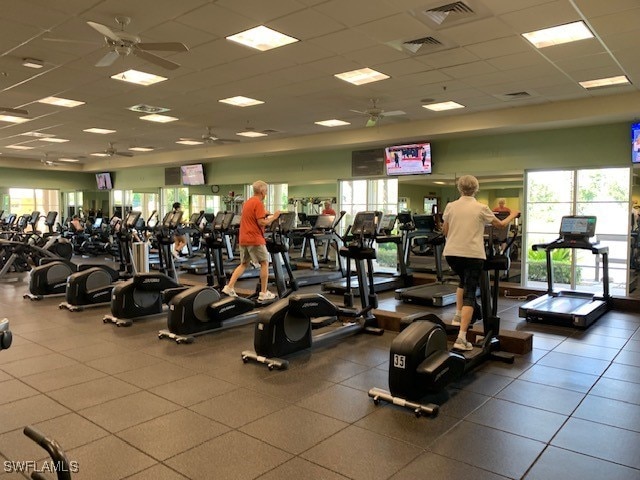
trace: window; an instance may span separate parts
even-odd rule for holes
[[[525,217],[526,285],[538,287],[546,285],[546,268],[544,252],[534,252],[531,245],[549,242],[557,238],[561,217],[567,215],[592,215],[597,217],[597,240],[609,247],[609,273],[611,294],[626,295],[628,287],[628,263],[629,201],[630,168],[612,168],[530,172],[526,172],[526,213]],[[554,252],[554,279],[558,285],[578,290],[598,292],[602,290],[601,258],[586,250],[563,249]]]
[[[142,219],[148,220],[153,211],[158,210],[159,206],[159,195],[156,193],[137,193],[133,192],[132,195],[132,208],[134,211],[138,211],[142,212]]]
[[[198,212],[203,211],[210,213],[218,213],[221,209],[221,197],[218,195],[208,195],[198,194],[191,196],[191,206],[192,212]]]
[[[40,231],[45,231],[44,218],[48,212],[53,211],[60,213],[59,206],[59,190],[9,188],[9,194],[10,212],[19,216],[25,214],[30,214],[34,211],[39,211],[41,217],[36,228]]]
[[[162,200],[162,207],[159,212],[161,221],[164,215],[172,210],[172,206],[175,202],[179,202],[184,213],[183,216],[186,220],[190,214],[189,195],[189,189],[184,187],[175,187],[171,188],[163,188],[161,192]]]

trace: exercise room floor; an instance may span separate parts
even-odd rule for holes
[[[21,433],[29,423],[58,441],[79,470],[73,479],[328,479],[553,479],[640,479],[640,319],[633,313],[610,312],[586,331],[540,325],[529,325],[517,318],[518,300],[499,299],[503,328],[534,331],[533,353],[517,358],[514,365],[488,363],[449,389],[437,418],[416,418],[410,411],[389,405],[375,406],[366,393],[372,386],[387,388],[388,349],[396,333],[387,331],[382,337],[360,335],[323,349],[293,357],[289,370],[270,372],[264,365],[241,363],[240,352],[252,348],[253,328],[248,326],[201,337],[188,346],[157,338],[157,332],[167,322],[161,318],[139,322],[126,329],[101,322],[106,307],[75,313],[57,309],[60,297],[33,302],[22,299],[27,283],[0,284],[0,314],[10,319],[15,344],[0,354],[0,460],[26,461],[47,459],[46,454]],[[382,308],[395,309],[397,304],[387,293],[381,301]],[[6,473],[1,478],[26,478],[18,473]],[[436,310],[451,316],[452,307]],[[418,307],[402,306],[411,312]]]

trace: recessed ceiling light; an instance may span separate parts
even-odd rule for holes
[[[20,117],[9,115],[4,115],[0,114],[0,121],[8,122],[17,124],[26,122],[30,120],[29,118]]]
[[[350,125],[350,123],[348,122],[336,119],[329,119],[331,120],[320,121],[314,122],[315,124],[327,127],[335,127],[339,126]]]
[[[245,131],[236,133],[236,135],[243,136],[251,138],[262,137],[262,136],[266,136],[268,135],[264,133],[251,130],[250,130]]]
[[[229,40],[261,51],[265,51],[293,43],[298,42],[299,40],[261,25],[257,27],[226,37]]]
[[[29,131],[31,132],[26,132],[19,135],[26,136],[28,136],[40,138],[45,138],[54,137],[54,135],[53,134],[41,133],[43,132]]]
[[[61,162],[76,163],[80,161],[78,159],[66,158],[58,158],[57,161]]]
[[[27,146],[23,145],[10,145],[5,148],[8,148],[18,150],[27,150],[34,149],[34,147]]]
[[[175,121],[179,120],[177,119],[179,118],[164,115],[156,114],[152,114],[140,117],[138,117],[142,120],[150,121],[160,123],[167,123]]]
[[[242,96],[234,96],[236,97],[231,97],[219,100],[219,102],[241,107],[245,107],[257,105],[266,103],[263,101]]]
[[[109,155],[109,154],[102,152],[95,152],[97,153],[93,153],[89,154],[92,156],[101,157],[108,157]]]
[[[140,152],[149,152],[154,150],[154,148],[152,147],[130,147],[128,150]]]
[[[54,143],[64,143],[69,141],[70,140],[66,139],[55,137],[49,137],[45,138],[41,138],[38,140],[42,141]]]
[[[175,143],[185,145],[200,145],[204,143],[205,142],[200,141],[185,139],[180,139],[180,140],[175,142]]]
[[[38,69],[43,68],[44,64],[45,63],[41,60],[30,58],[24,58],[22,62],[22,65],[29,68]]]
[[[593,37],[594,36],[585,23],[581,21],[575,22],[548,28],[521,34],[521,35],[536,47],[540,48],[572,42]]]
[[[149,113],[147,114],[156,113],[162,113],[170,110],[169,108],[153,106],[148,105],[144,104],[139,104],[127,108],[129,110],[142,113]]]
[[[43,103],[52,105],[65,107],[69,108],[74,107],[85,104],[85,102],[72,100],[59,97],[55,97],[51,96],[38,100],[39,103]]]
[[[446,182],[440,181],[435,181],[432,183],[436,184],[441,185],[446,185]]]
[[[442,111],[463,108],[465,108],[465,106],[453,101],[449,101],[443,102],[433,104],[425,105],[421,105],[425,108],[434,111]]]
[[[161,82],[167,80],[167,78],[160,76],[139,71],[131,69],[124,72],[111,76],[112,79],[123,81],[140,85],[146,86]]]
[[[625,84],[629,84],[631,83],[626,76],[622,75],[623,76],[617,76],[599,79],[579,82],[582,87],[586,89],[590,89],[609,86]]]
[[[99,128],[94,128],[96,127],[92,128],[84,129],[83,131],[88,133],[103,134],[109,134],[117,132],[114,130]]]
[[[369,68],[360,69],[336,74],[334,76],[342,80],[346,81],[355,85],[361,85],[373,82],[379,81],[390,78],[388,75],[382,73]]]

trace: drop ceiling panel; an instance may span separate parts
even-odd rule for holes
[[[593,18],[590,23],[595,30],[600,36],[605,37],[609,35],[630,32],[636,32],[640,31],[640,8],[636,8],[634,9]]]
[[[206,5],[189,12],[175,19],[180,23],[203,30],[219,37],[226,37],[256,26],[255,21],[245,16],[237,14],[225,8],[213,4],[207,3]]]
[[[638,2],[635,0],[609,0],[605,1],[599,0],[574,0],[575,3],[579,10],[585,15],[591,17],[633,9],[638,7]]]
[[[489,62],[481,61],[441,69],[441,72],[451,77],[460,79],[496,72],[496,69]]]
[[[563,71],[569,73],[581,71],[594,68],[602,69],[602,68],[621,73],[617,65],[608,53],[602,53],[598,54],[582,57],[578,57],[568,58],[555,62],[558,67]]]
[[[463,48],[454,48],[452,49],[416,57],[416,60],[424,63],[433,68],[441,68],[468,63],[474,62],[479,60],[479,58],[468,50]]]
[[[359,63],[364,67],[371,65],[406,59],[407,55],[392,48],[386,45],[377,45],[357,51],[349,52],[343,54],[344,57]],[[382,72],[388,75],[392,75],[390,73]]]
[[[164,22],[145,31],[143,41],[148,42],[180,42],[186,45],[190,50],[197,46],[210,42],[216,39],[217,37],[205,31],[176,22]]]
[[[378,65],[374,64],[376,69],[387,72],[393,77],[402,76],[423,72],[429,69],[424,64],[419,62],[414,59],[409,58],[380,64]]]
[[[569,58],[580,57],[602,53],[605,51],[601,43],[596,38],[591,38],[569,43],[547,47],[539,50],[543,55],[552,61]]]
[[[486,61],[499,70],[508,70],[532,66],[544,67],[548,65],[548,61],[536,51],[530,51],[517,54],[509,55],[503,57],[493,58]]]
[[[500,18],[517,33],[523,33],[576,21],[581,19],[578,12],[572,7],[570,2],[563,0],[556,0],[536,6],[501,15]]]
[[[350,0],[346,2],[343,0],[331,0],[318,6],[317,10],[348,26],[354,26],[391,16],[399,11],[396,5],[392,5],[396,2],[389,2],[389,4],[382,2],[373,2],[369,0]]]
[[[522,10],[532,7],[549,3],[550,0],[519,0],[515,1],[511,0],[481,0],[486,7],[496,15],[498,15],[510,12]]]
[[[514,54],[527,53],[531,52],[533,48],[530,43],[520,36],[516,37],[512,36],[468,45],[464,48],[481,59],[487,59],[506,56]]]
[[[280,0],[276,2],[266,2],[263,0],[243,0],[240,2],[236,0],[218,0],[217,4],[229,10],[241,15],[246,16],[254,20],[259,24],[266,24],[273,20],[299,10],[305,8],[305,5],[295,0]]]
[[[41,5],[34,8],[28,9],[30,15],[24,16],[25,6],[24,2],[18,2],[6,1],[2,3],[2,17],[5,22],[15,24],[13,25],[24,27],[31,27],[29,30],[35,29],[40,30],[45,30],[57,24],[64,22],[67,17],[65,14],[50,8],[54,2],[49,2],[45,5]]]
[[[382,19],[359,25],[355,29],[364,33],[376,41],[383,43],[400,39],[412,39],[424,37],[430,34],[430,30],[423,24],[410,15],[405,13],[401,13]]]
[[[342,30],[330,34],[310,39],[307,43],[313,44],[332,52],[340,54],[365,48],[371,45],[371,39],[363,33],[355,30]]]
[[[512,29],[500,20],[494,17],[491,17],[440,30],[445,35],[457,44],[461,46],[475,44],[501,38],[507,37],[513,34]]]
[[[270,23],[270,27],[280,32],[304,41],[309,39],[326,35],[330,33],[342,30],[344,25],[321,13],[311,9],[305,9],[280,18]]]

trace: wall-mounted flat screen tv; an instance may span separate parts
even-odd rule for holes
[[[636,164],[640,164],[640,122],[636,122],[631,125],[632,154],[632,163]]]
[[[109,190],[113,189],[113,185],[111,175],[108,171],[103,173],[96,173],[96,178],[97,186],[98,190]]]
[[[202,164],[195,164],[191,165],[187,165],[181,166],[181,172],[182,184],[189,186],[201,185],[205,185],[204,169]]]
[[[431,148],[428,142],[410,144],[386,147],[385,152],[385,160],[386,172],[388,176],[431,174],[432,170]]]

